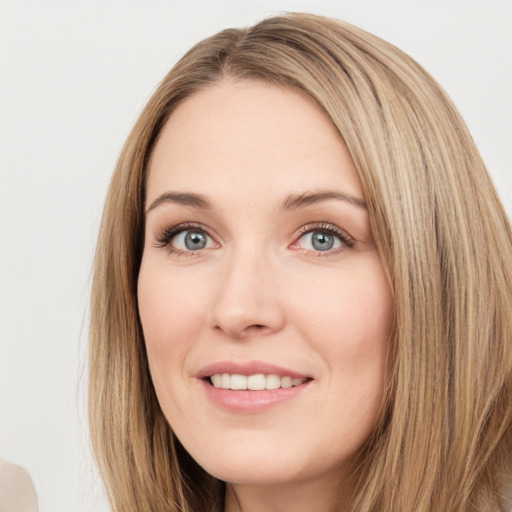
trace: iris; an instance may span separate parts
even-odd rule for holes
[[[314,231],[316,232],[312,232],[311,239],[311,243],[315,250],[321,251],[325,251],[329,250],[333,247],[334,243],[334,236],[330,234],[322,232]]]
[[[207,237],[205,233],[198,231],[188,231],[185,235],[184,242],[187,249],[192,250],[197,250],[205,248],[207,241]]]

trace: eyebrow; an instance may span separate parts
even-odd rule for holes
[[[328,190],[323,190],[319,191],[310,191],[301,193],[289,194],[282,202],[279,209],[282,211],[294,210],[306,206],[332,199],[344,201],[359,207],[363,209],[367,209],[367,205],[363,200],[343,192]],[[156,198],[146,210],[146,214],[160,205],[167,203],[171,203],[184,205],[206,210],[212,210],[212,205],[206,197],[200,194],[185,192],[165,192]]]
[[[364,200],[350,195],[346,193],[332,190],[322,190],[318,191],[314,191],[294,194],[291,194],[285,198],[280,207],[281,210],[292,210],[324,201],[333,199],[347,202],[363,209],[367,209],[367,206]]]
[[[212,208],[211,204],[205,196],[199,194],[184,192],[165,192],[156,198],[146,210],[146,214],[160,205],[166,203],[171,203],[185,205],[207,210]]]

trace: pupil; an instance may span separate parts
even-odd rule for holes
[[[312,236],[312,244],[315,250],[324,251],[328,250],[332,248],[334,244],[334,236],[326,233],[318,232],[314,232]]]
[[[184,242],[187,249],[192,250],[196,250],[204,248],[206,245],[206,236],[201,232],[195,231],[191,231],[186,234]]]

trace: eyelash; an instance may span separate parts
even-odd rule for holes
[[[355,241],[353,238],[344,231],[332,224],[328,223],[315,223],[306,225],[301,228],[300,229],[295,237],[296,241],[293,245],[297,244],[302,237],[308,233],[317,232],[329,234],[334,236],[340,240],[342,245],[341,247],[333,250],[324,251],[308,250],[306,254],[309,256],[322,257],[330,256],[354,247]]]
[[[199,231],[204,232],[208,235],[208,231],[200,224],[187,222],[164,228],[157,237],[154,245],[158,248],[167,248],[170,254],[171,253],[187,254],[191,255],[194,251],[183,251],[172,247],[171,242],[176,236],[185,231],[190,230],[195,230]]]
[[[325,257],[353,247],[356,241],[353,238],[335,225],[327,223],[316,223],[312,224],[308,224],[299,229],[294,238],[296,240],[292,245],[293,249],[298,250],[298,247],[293,247],[304,235],[314,232],[321,232],[333,235],[341,241],[342,247],[335,250],[323,251],[307,250],[307,255],[312,255],[318,257]],[[171,244],[172,240],[178,235],[184,231],[193,230],[204,232],[211,238],[207,230],[201,224],[187,222],[164,228],[156,238],[154,246],[158,248],[167,248],[170,254],[176,253],[179,255],[185,255],[191,256],[200,251],[185,251],[174,248]]]

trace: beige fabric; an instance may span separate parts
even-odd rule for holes
[[[35,488],[29,475],[22,467],[0,460],[0,512],[37,512],[38,508]]]

